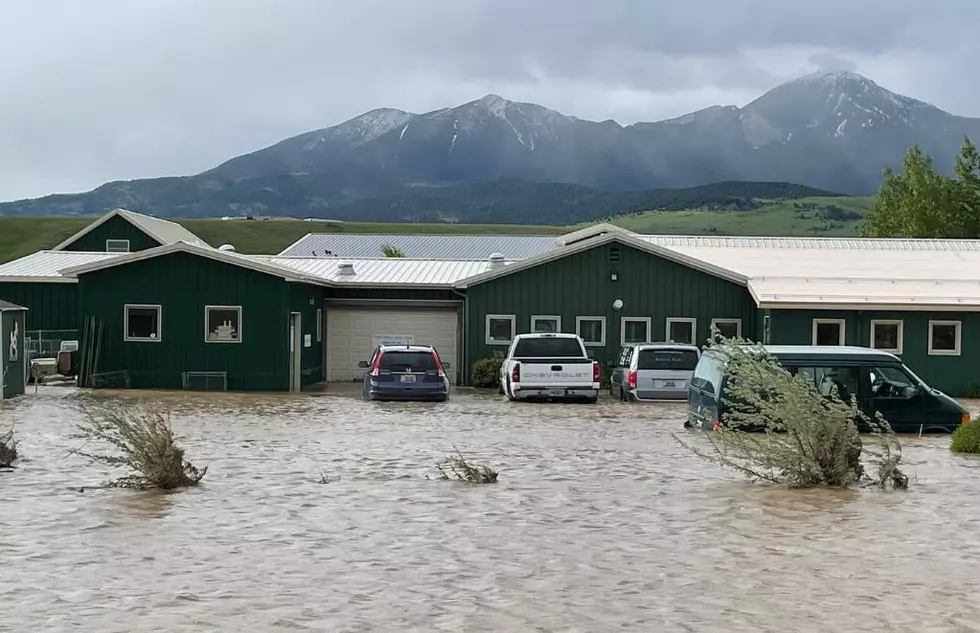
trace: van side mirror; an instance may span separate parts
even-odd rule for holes
[[[367,361],[359,361],[358,363],[358,367],[363,369],[369,367],[369,365]]]
[[[450,362],[446,361],[442,362],[442,367],[445,369],[449,369],[451,366]]]

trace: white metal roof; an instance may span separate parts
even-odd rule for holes
[[[163,245],[179,242],[184,242],[201,246],[209,246],[206,242],[178,223],[168,220],[153,217],[123,209],[114,209],[85,227],[52,249],[56,251],[62,250],[78,239],[114,217],[120,216]]]
[[[459,281],[491,270],[491,263],[486,260],[443,260],[396,258],[358,258],[266,257],[248,256],[254,259],[260,259],[274,265],[333,283],[348,285],[410,286],[451,287]],[[352,264],[354,275],[340,274],[340,264]],[[507,265],[512,262],[503,262]]]
[[[760,308],[802,308],[831,309],[837,307],[845,309],[964,310],[980,310],[980,280],[960,280],[946,281],[910,280],[833,279],[778,277],[751,279],[748,287]]]
[[[524,259],[558,247],[557,236],[511,235],[428,235],[400,234],[396,235],[370,234],[327,233],[323,234],[308,234],[280,252],[279,256],[296,257],[351,257],[369,259],[381,257],[381,246],[389,244],[401,250],[407,257],[415,259],[469,260],[484,259],[495,253],[500,253],[508,260]]]
[[[51,282],[74,283],[76,279],[61,275],[59,271],[64,268],[93,263],[120,256],[123,253],[109,253],[70,251],[40,251],[0,265],[0,282]]]
[[[651,235],[634,234],[638,239],[671,248],[677,247],[684,248],[744,248],[804,250],[899,251],[980,251],[980,240],[970,239],[931,239],[875,238],[814,237],[767,237],[735,236],[718,237],[713,236]]]

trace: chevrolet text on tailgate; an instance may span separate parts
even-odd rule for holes
[[[598,400],[600,377],[599,363],[588,357],[583,341],[578,335],[566,333],[533,333],[517,335],[512,342],[501,368],[501,389],[509,400],[583,400],[593,403]]]

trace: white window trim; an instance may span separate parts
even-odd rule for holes
[[[322,331],[323,313],[323,309],[317,309],[316,316],[316,342],[322,342]]]
[[[485,344],[499,346],[509,346],[512,342],[517,333],[516,330],[516,316],[512,314],[487,314],[485,320]],[[490,326],[491,320],[508,320],[511,324],[511,340],[499,341],[491,340],[490,331]]]
[[[238,344],[242,343],[243,337],[243,325],[242,306],[238,305],[206,305],[204,308],[204,339],[206,343],[215,344]],[[209,321],[208,317],[211,310],[217,310],[236,311],[238,315],[238,335],[236,339],[230,340],[213,340],[209,338],[210,331],[209,328]]]
[[[581,337],[581,324],[585,321],[599,321],[601,324],[601,337],[599,342],[585,342],[583,341],[586,346],[595,347],[604,347],[606,343],[606,316],[576,316],[576,334]]]
[[[904,342],[904,321],[899,319],[872,319],[870,322],[870,334],[869,339],[871,348],[899,355],[902,354]],[[897,336],[897,348],[892,349],[888,348],[882,348],[876,347],[875,340],[875,327],[878,325],[895,325],[898,327]]]
[[[105,239],[105,252],[112,252],[116,253],[127,252],[131,252],[131,247],[130,240],[126,239],[110,239]],[[125,251],[117,250],[113,250],[109,248],[110,242],[120,243],[124,243],[126,247]]]
[[[123,333],[125,342],[150,342],[157,343],[162,341],[162,305],[156,304],[124,304],[124,329]],[[134,309],[155,309],[157,312],[157,326],[155,338],[151,338],[129,337],[129,310]]]
[[[697,318],[681,317],[669,317],[666,319],[665,334],[665,342],[671,342],[670,332],[672,323],[690,323],[692,326],[692,340],[690,344],[696,345],[698,344],[697,331]]]
[[[737,329],[736,330],[736,337],[741,339],[742,335],[742,319],[738,318],[713,318],[711,321],[711,326],[712,330],[715,328],[716,324],[720,323],[725,324],[735,324]]]
[[[556,321],[556,332],[561,333],[562,331],[562,318],[558,315],[532,315],[530,318],[531,327],[530,332],[535,332],[535,325],[537,320],[552,320]]]
[[[652,321],[650,317],[621,317],[621,345],[624,346],[628,344],[625,340],[626,324],[634,322],[642,322],[646,324],[647,340],[642,342],[648,343],[651,342],[651,325]],[[637,342],[633,342],[632,344],[637,344]]]
[[[940,320],[930,320],[928,324],[928,355],[937,356],[960,356],[962,345],[962,321]],[[955,350],[937,350],[933,348],[933,328],[937,325],[951,325],[956,327],[955,334]]]
[[[814,318],[812,322],[811,345],[817,346],[817,336],[818,326],[822,324],[834,324],[839,325],[839,339],[838,346],[844,346],[846,339],[846,319]]]

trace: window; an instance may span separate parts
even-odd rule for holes
[[[577,333],[583,340],[587,346],[605,346],[605,317],[594,317],[582,316],[576,318],[576,329]]]
[[[322,342],[322,334],[323,314],[322,309],[318,309],[316,315],[316,342]]]
[[[958,356],[961,352],[961,321],[935,321],[929,320],[929,338],[928,355],[945,355]]]
[[[561,316],[531,316],[531,333],[557,333],[561,331]]]
[[[711,324],[712,328],[716,330],[720,336],[728,339],[739,338],[741,337],[741,319],[712,319]]]
[[[902,369],[892,366],[872,367],[869,372],[871,383],[871,390],[873,398],[877,400],[886,399],[909,399],[919,394],[919,382]]]
[[[698,363],[699,357],[697,351],[689,349],[640,349],[637,361],[637,370],[662,370],[693,371]]]
[[[205,340],[210,343],[238,343],[242,341],[241,326],[241,314],[242,308],[238,306],[205,306],[206,331]]]
[[[525,338],[515,344],[512,356],[516,358],[550,358],[555,357],[582,358],[583,350],[576,338],[562,337],[547,338]]]
[[[124,340],[138,342],[159,342],[162,337],[161,325],[162,319],[162,307],[158,305],[128,305],[124,305]]]
[[[621,344],[649,342],[649,338],[651,319],[648,317],[623,317],[621,320]]]
[[[386,351],[382,357],[379,369],[397,373],[402,373],[416,371],[438,371],[438,366],[433,353],[429,352],[401,351]]]
[[[849,402],[852,396],[859,397],[859,367],[824,367],[787,367],[786,369],[792,373],[805,376],[813,381],[814,386],[822,396],[830,396],[835,390],[839,399],[845,402]]]
[[[516,320],[514,315],[486,315],[486,343],[492,345],[509,345],[513,339],[515,332],[515,322]]]
[[[845,343],[845,319],[813,319],[812,324],[812,345],[827,346],[843,346]]]
[[[666,323],[666,340],[670,342],[690,344],[694,344],[696,340],[696,332],[697,320],[693,318],[667,318]]]
[[[105,242],[105,252],[126,253],[130,252],[130,242],[126,239],[107,239]]]
[[[709,352],[704,355],[697,364],[692,379],[692,385],[710,394],[715,394],[720,387],[724,372],[724,364],[722,360]]]
[[[903,321],[899,320],[871,320],[870,344],[872,348],[897,354],[901,354],[903,347]]]

